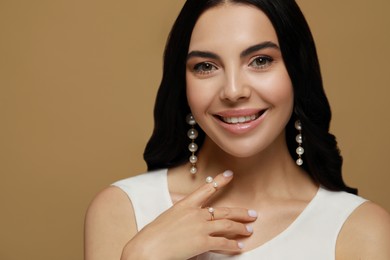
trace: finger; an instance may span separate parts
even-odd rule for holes
[[[248,225],[241,223],[229,220],[224,219],[222,220],[217,220],[208,222],[208,226],[209,234],[212,236],[222,236],[228,238],[232,238],[240,236],[249,236],[253,234],[253,227],[250,225]]]
[[[225,186],[232,180],[233,176],[233,172],[229,171],[225,171],[224,173],[218,175],[210,182],[206,183],[200,187],[181,201],[182,204],[186,204],[188,203],[189,205],[201,207],[205,201],[207,201],[217,190],[222,188]]]
[[[258,216],[257,212],[254,210],[249,210],[241,208],[240,208],[219,207],[215,208],[212,208],[213,210],[213,218],[211,219],[211,213],[209,210],[210,208],[205,208],[204,212],[205,218],[205,219],[210,220],[214,219],[213,220],[227,219],[240,222],[252,222],[256,220]]]
[[[228,239],[224,237],[210,237],[209,245],[210,251],[217,251],[215,252],[222,251],[226,251],[234,253],[240,253],[244,247],[244,244],[235,240]]]

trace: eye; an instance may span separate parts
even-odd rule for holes
[[[271,57],[265,56],[259,56],[261,57],[257,57],[251,61],[250,66],[254,67],[256,69],[265,69],[269,67],[272,64],[273,60]]]
[[[214,65],[208,62],[203,62],[195,65],[193,69],[194,72],[200,74],[208,74],[217,69],[218,68]]]

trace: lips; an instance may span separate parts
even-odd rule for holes
[[[234,135],[240,135],[248,133],[259,126],[266,116],[268,109],[243,109],[239,110],[234,110],[224,111],[214,115],[216,121],[222,128],[226,130],[230,133]]]
[[[243,115],[237,115],[237,112],[225,112],[224,115],[217,115],[217,118],[225,123],[230,124],[243,124],[248,123],[257,119],[267,110],[262,110],[257,112],[256,113],[248,111],[244,112],[245,111],[238,111]],[[227,115],[230,113],[232,115]]]

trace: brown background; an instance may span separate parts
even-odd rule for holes
[[[142,160],[143,148],[152,130],[152,107],[161,72],[162,50],[169,29],[184,0],[153,1],[93,0],[0,0],[0,235],[0,259],[8,260],[25,259],[54,259],[59,260],[82,259],[83,243],[83,222],[85,211],[94,194],[114,181],[144,171],[145,166]],[[388,0],[348,0],[340,1],[318,0],[298,0],[310,23],[317,42],[326,87],[334,112],[332,130],[338,138],[345,160],[344,174],[349,185],[360,187],[360,194],[390,209],[390,173],[388,169],[390,140],[389,64],[390,58],[390,5]]]

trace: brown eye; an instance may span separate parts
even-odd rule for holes
[[[268,67],[272,64],[273,60],[272,58],[264,56],[262,56],[254,59],[249,65],[257,69],[264,69]]]
[[[197,73],[204,74],[209,73],[217,69],[215,66],[210,63],[206,62],[204,62],[202,63],[196,64],[194,67],[194,71]]]

